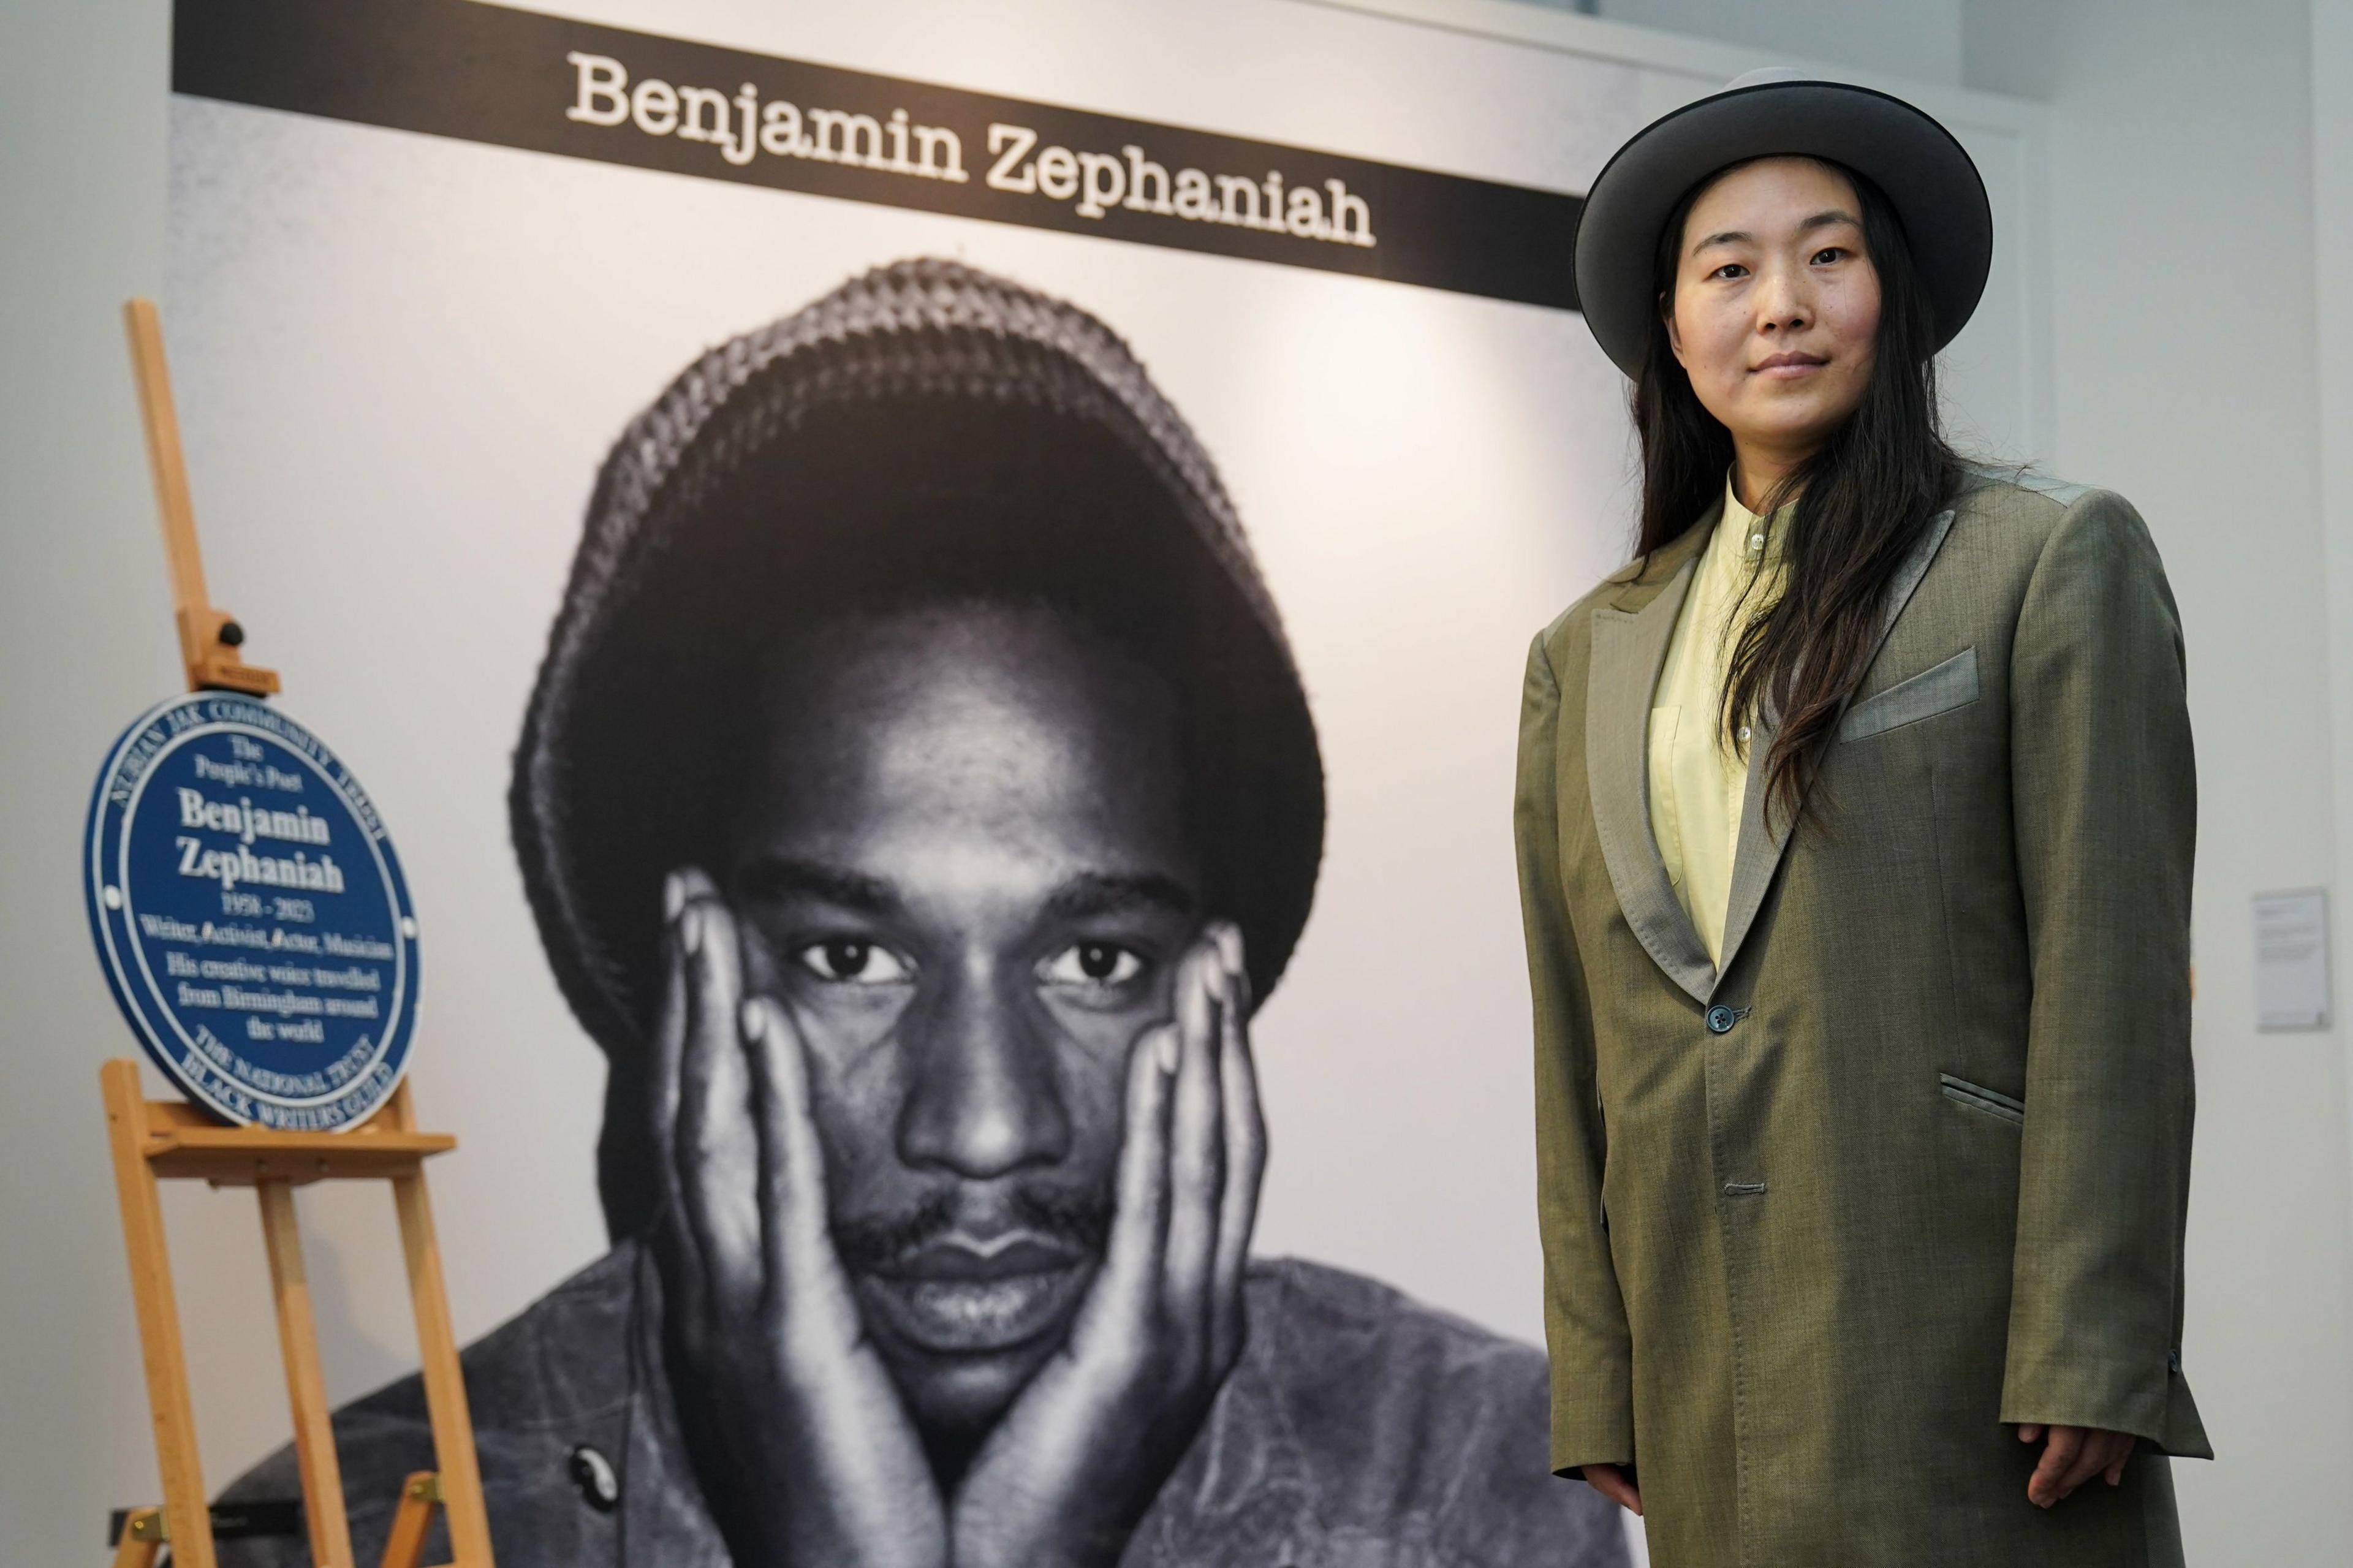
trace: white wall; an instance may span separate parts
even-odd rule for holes
[[[2050,110],[2055,468],[2068,478],[2116,488],[2140,504],[2165,556],[2184,618],[2202,794],[2195,923],[2200,1113],[2192,1200],[2185,1363],[2221,1458],[2177,1468],[2191,1561],[2292,1563],[2339,1560],[2353,1531],[2353,1354],[2348,1354],[2348,1174],[2343,1053],[2336,1034],[2255,1034],[2249,899],[2257,889],[2337,883],[2337,795],[2332,793],[2331,641],[2319,509],[2324,430],[2316,413],[2313,108],[2308,7],[2299,0],[2049,0],[2013,16],[2006,40],[1977,37],[1976,59],[2000,54],[2047,78]],[[2330,456],[2341,465],[2347,442],[2335,423]]]
[[[6,833],[0,879],[49,890],[47,899],[0,901],[0,1559],[26,1563],[99,1563],[107,1505],[145,1500],[117,1489],[130,1477],[142,1493],[154,1488],[132,1322],[97,1093],[97,1063],[121,1049],[122,1026],[100,989],[74,983],[90,963],[87,928],[67,894],[76,886],[75,837],[91,766],[112,730],[155,698],[157,672],[174,668],[168,604],[151,534],[119,524],[153,515],[115,310],[127,295],[156,292],[162,280],[167,27],[164,0],[5,0],[0,13],[0,574],[41,584],[38,594],[8,593],[0,637],[0,801],[23,826]],[[127,623],[113,608],[127,595],[148,612]],[[70,689],[52,677],[69,664],[80,669]],[[140,626],[128,641],[92,626]]]
[[[2312,10],[2312,134],[2315,198],[2313,234],[2316,287],[2317,426],[2321,432],[2320,497],[2329,644],[2329,690],[2337,889],[2353,889],[2353,300],[2343,289],[2317,286],[2353,248],[2353,0],[2314,0]],[[2353,952],[2353,921],[2341,908],[2337,914],[2335,937],[2340,988]],[[2341,1015],[2347,1002],[2341,988],[2336,1001]],[[2353,1043],[2353,1030],[2340,1030],[2340,1037]]]
[[[1596,0],[1589,13],[1608,20],[1747,46],[1778,58],[1792,56],[1928,82],[1959,86],[1962,81],[1962,0]]]

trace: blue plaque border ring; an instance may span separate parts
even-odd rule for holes
[[[400,1082],[412,1046],[420,974],[417,921],[394,847],[367,793],[331,751],[305,728],[257,697],[203,689],[163,701],[132,723],[109,751],[90,805],[83,858],[86,902],[99,957],[111,990],[152,1061],[194,1100],[234,1122],[294,1131],[346,1131],[379,1110]]]

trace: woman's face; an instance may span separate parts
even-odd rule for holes
[[[1863,245],[1860,204],[1850,181],[1822,163],[1801,157],[1773,157],[1745,165],[1715,181],[1693,205],[1681,237],[1669,318],[1670,340],[1702,405],[1734,435],[1736,450],[1793,464],[1814,452],[1859,404],[1871,374],[1882,299],[1879,278]]]

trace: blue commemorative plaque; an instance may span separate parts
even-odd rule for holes
[[[322,742],[259,698],[207,689],[165,701],[133,723],[110,752],[98,781],[88,822],[84,872],[93,931],[107,980],[149,1057],[195,1101],[238,1123],[289,1130],[343,1130],[366,1119],[396,1087],[410,1048],[418,988],[417,925],[392,843],[364,790]]]

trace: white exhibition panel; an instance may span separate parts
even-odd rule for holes
[[[1324,873],[1299,954],[1255,1032],[1275,1145],[1258,1247],[1341,1264],[1520,1339],[1539,1337],[1525,987],[1507,815],[1518,685],[1529,635],[1626,554],[1631,456],[1620,384],[1575,316],[1422,289],[649,173],[179,98],[172,104],[172,213],[164,311],[214,591],[254,628],[254,657],[286,672],[289,706],[362,769],[400,842],[427,941],[415,1093],[425,1120],[462,1140],[435,1174],[454,1312],[463,1338],[487,1331],[605,1246],[591,1180],[603,1066],[554,990],[522,900],[504,813],[508,761],[596,467],[619,427],[702,348],[791,310],[866,268],[909,255],[950,255],[1076,302],[1122,333],[1219,463],[1283,614],[1315,710],[1331,799]],[[1760,59],[1489,0],[1329,6],[1295,0],[834,6],[609,1],[536,9],[794,58],[1555,190],[1579,192],[1626,133]],[[1911,94],[1951,121],[1984,167],[2005,245],[1983,311],[1950,355],[1957,424],[1994,454],[2033,457],[2047,442],[2037,332],[2036,121],[2013,104],[1925,88]],[[190,1192],[171,1198],[184,1311],[209,1320],[196,1391],[215,1485],[284,1438],[277,1362],[248,1203]],[[332,1393],[347,1398],[415,1363],[388,1209],[373,1193],[305,1197]],[[125,1344],[116,1500],[153,1484]],[[107,518],[110,555],[140,558],[148,518]]]

